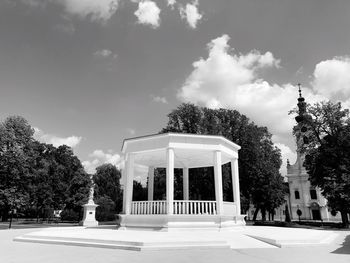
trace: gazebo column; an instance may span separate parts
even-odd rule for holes
[[[148,176],[148,201],[153,201],[154,191],[154,170],[155,170],[153,166],[151,166],[149,167]]]
[[[231,169],[232,183],[233,195],[234,201],[236,205],[236,209],[237,215],[240,215],[241,213],[240,196],[239,177],[238,160],[239,159],[235,158],[231,160]]]
[[[215,194],[217,206],[217,213],[218,215],[222,215],[223,213],[223,196],[222,177],[222,166],[221,155],[221,151],[215,151],[214,154],[214,170],[215,190]]]
[[[189,170],[186,166],[184,169],[183,167],[183,200],[189,200]]]
[[[122,213],[125,214],[126,204],[126,180],[127,182],[126,175],[126,170],[125,168],[121,170],[122,178],[122,182],[123,198],[122,209]]]
[[[166,151],[167,162],[166,171],[166,189],[167,209],[167,214],[173,214],[173,210],[174,190],[174,149],[170,148],[167,148]]]
[[[125,188],[125,213],[127,215],[129,215],[131,211],[131,207],[133,191],[133,187],[134,169],[134,163],[135,155],[131,153],[130,152],[127,156],[126,165],[125,163],[126,172],[125,170],[126,175],[126,178],[125,183],[126,181]]]

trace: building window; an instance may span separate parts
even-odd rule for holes
[[[317,199],[317,193],[315,189],[310,189],[310,195],[311,199]]]
[[[300,195],[298,190],[295,190],[294,194],[295,192],[295,199],[300,199]]]

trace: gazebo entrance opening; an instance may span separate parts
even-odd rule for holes
[[[238,154],[239,146],[220,136],[212,136],[168,133],[129,139],[123,142],[123,151],[126,161],[123,173],[124,188],[123,211],[121,218],[121,226],[126,228],[131,227],[146,227],[159,228],[167,230],[192,227],[209,228],[221,228],[244,224],[243,215],[240,214],[239,182],[238,171]],[[146,200],[133,200],[133,180],[135,176],[135,169],[137,165],[148,166],[148,191]]]

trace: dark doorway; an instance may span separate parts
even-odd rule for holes
[[[321,220],[321,216],[319,208],[318,210],[312,210],[312,214],[313,220]]]

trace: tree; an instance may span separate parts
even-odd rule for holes
[[[53,209],[73,209],[79,214],[82,205],[87,200],[90,183],[88,175],[86,174],[80,161],[74,154],[71,148],[65,145],[61,146],[57,148],[52,145],[38,142],[33,138],[34,130],[24,118],[19,116],[10,116],[0,123],[0,213],[2,220],[6,221],[10,212],[15,209],[24,212],[32,214],[32,210],[36,216],[49,217]]]
[[[285,192],[285,187],[283,183],[283,179],[279,173],[279,169],[281,164],[280,151],[278,148],[274,147],[271,139],[272,135],[268,131],[266,127],[259,127],[252,122],[245,116],[235,110],[221,109],[211,109],[203,107],[199,107],[189,103],[184,103],[167,115],[169,119],[167,125],[161,132],[173,132],[215,135],[221,135],[230,140],[238,144],[242,147],[239,153],[239,162],[240,184],[241,194],[243,202],[241,203],[243,212],[248,210],[250,201],[256,206],[256,211],[271,211],[283,203]],[[193,180],[198,180],[195,184],[198,189],[192,189],[190,184],[190,192],[196,194],[203,193],[208,198],[213,198],[213,190],[205,189],[212,184],[212,167],[201,169],[197,169],[191,172]],[[229,185],[225,175],[230,172],[229,167],[223,166],[224,182],[224,191],[225,185]],[[205,182],[201,186],[200,182]]]
[[[104,164],[96,168],[96,172],[93,177],[93,179],[95,186],[95,190],[94,195],[96,202],[99,206],[96,213],[97,220],[103,221],[106,220],[113,220],[116,214],[120,212],[122,208],[122,192],[120,184],[121,173],[114,165],[110,164]]]
[[[54,190],[54,200],[56,208],[62,207],[66,210],[70,210],[79,215],[75,220],[78,221],[82,219],[82,205],[86,203],[88,199],[91,183],[90,176],[85,171],[79,159],[74,154],[71,148],[65,145],[61,145],[53,153],[54,162],[52,167],[50,170],[54,173],[53,181],[55,185]]]
[[[308,139],[304,140],[303,151],[306,153],[304,165],[309,175],[311,184],[318,187],[322,190],[322,194],[328,201],[328,206],[333,210],[340,211],[342,218],[343,226],[349,227],[349,222],[347,216],[350,211],[350,125],[349,110],[342,108],[341,103],[321,102],[308,107],[306,115],[302,118],[299,126],[305,127],[303,131],[296,129],[295,132],[298,136],[304,136]]]
[[[28,205],[28,187],[31,177],[29,172],[31,164],[27,154],[31,151],[31,146],[34,140],[33,137],[34,131],[25,119],[19,116],[10,116],[0,123],[0,212],[3,222],[7,220],[10,211],[16,209],[20,209]]]

